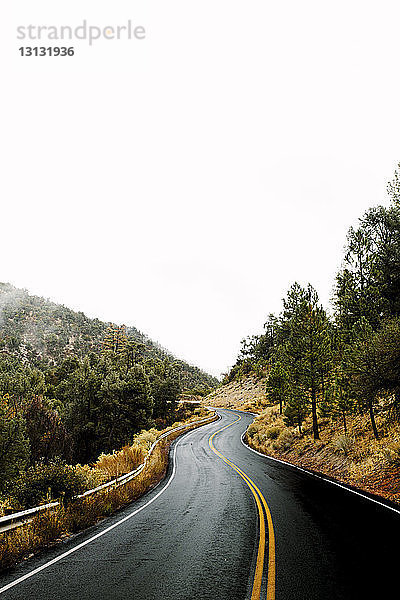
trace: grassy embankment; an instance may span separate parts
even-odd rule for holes
[[[285,426],[277,405],[264,409],[248,429],[246,438],[250,446],[263,453],[291,463],[329,476],[341,482],[383,497],[400,504],[400,424],[388,419],[384,412],[377,415],[377,423],[381,438],[377,441],[373,435],[368,415],[347,416],[347,434],[341,420],[320,419],[320,440],[314,441],[312,435],[312,424],[309,418],[305,423],[300,436],[298,429]]]
[[[80,467],[88,472],[88,479],[96,483],[105,479],[111,480],[116,476],[130,471],[143,462],[148,450],[157,437],[166,431],[187,423],[187,426],[183,431],[175,432],[156,445],[143,471],[131,481],[119,487],[111,487],[87,497],[65,503],[52,510],[44,511],[27,524],[16,529],[0,534],[0,571],[11,567],[21,560],[58,541],[90,526],[135,500],[157,484],[165,475],[168,463],[168,452],[172,441],[190,429],[198,427],[197,421],[211,414],[203,409],[197,409],[192,417],[183,422],[178,422],[163,431],[151,430],[143,432],[135,437],[132,445],[110,455],[102,455],[93,467],[88,466]]]
[[[347,415],[347,434],[342,419],[320,419],[320,441],[313,441],[311,418],[304,422],[301,436],[297,427],[288,427],[279,413],[279,406],[267,406],[268,402],[265,395],[265,381],[248,378],[219,388],[207,398],[208,404],[260,413],[249,427],[247,433],[247,443],[257,451],[333,478],[338,481],[385,498],[400,505],[400,423],[393,422],[383,410],[377,410],[377,424],[380,435],[379,441],[374,438],[368,415]]]

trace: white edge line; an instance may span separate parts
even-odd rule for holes
[[[179,440],[174,447],[173,460],[173,471],[167,483],[156,495],[145,504],[117,522],[71,549],[56,557],[50,561],[1,588],[0,589],[0,594],[1,594],[28,579],[47,568],[55,564],[61,560],[99,538],[130,519],[153,503],[162,493],[164,493],[171,483],[175,476],[176,468],[176,451],[179,444],[182,439],[197,429],[195,428],[185,433],[177,439]]]
[[[316,474],[308,470],[293,464],[270,456],[257,451],[244,442],[245,431],[241,437],[241,441],[244,446],[248,449],[262,457],[270,460],[278,462],[286,466],[296,469],[305,473],[310,476],[324,481],[336,486],[372,502],[390,510],[400,515],[400,510],[397,509],[357,491],[350,488],[337,482],[322,476]]]
[[[97,492],[114,486],[119,487],[129,482],[138,475],[145,468],[153,450],[156,445],[171,434],[181,430],[187,428],[192,424],[206,424],[206,422],[211,421],[217,413],[214,411],[215,414],[199,421],[193,421],[192,423],[186,424],[170,430],[166,432],[156,439],[148,451],[143,463],[128,473],[121,475],[110,481],[100,485],[93,489],[87,490],[81,494],[77,495],[72,499],[79,499],[84,498]],[[21,522],[18,527],[22,526],[31,521],[24,519],[24,517],[36,514],[47,509],[59,506],[60,502],[57,501],[42,505],[25,510],[0,517],[0,527],[2,523],[11,524],[20,518]]]

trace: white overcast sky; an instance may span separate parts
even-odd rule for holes
[[[1,176],[0,279],[105,320],[134,325],[181,357],[217,375],[234,363],[242,337],[260,331],[268,313],[280,310],[282,298],[292,281],[311,282],[327,305],[348,229],[369,206],[385,201],[385,188],[400,158],[399,1],[218,0],[3,0],[1,7]],[[17,40],[16,27],[31,25],[79,26],[85,18],[89,25],[116,26],[131,22],[146,27],[146,40],[101,40],[89,47],[85,41],[74,42],[75,57],[19,57],[18,47],[42,43]]]

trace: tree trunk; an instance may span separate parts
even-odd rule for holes
[[[379,439],[379,436],[376,424],[375,419],[373,408],[373,404],[372,399],[369,399],[368,402],[369,413],[372,427],[374,435],[377,440]]]
[[[311,391],[312,410],[313,432],[314,440],[320,440],[318,424],[317,410],[316,391],[314,386],[312,386]]]
[[[347,433],[347,429],[346,414],[344,409],[342,411],[343,417],[344,431],[346,435]]]
[[[302,434],[301,423],[302,423],[300,418],[299,417],[298,422],[299,435],[302,436]]]

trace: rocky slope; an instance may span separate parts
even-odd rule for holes
[[[212,406],[224,408],[232,408],[257,412],[263,408],[266,404],[265,385],[265,379],[250,376],[219,387],[205,398],[204,403]]]

